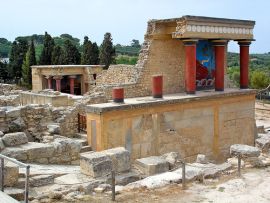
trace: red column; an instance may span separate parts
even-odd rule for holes
[[[48,89],[52,89],[52,77],[50,76],[46,76]]]
[[[248,88],[249,80],[249,45],[252,43],[249,41],[238,41],[238,43],[240,46],[240,87],[241,89],[245,89]]]
[[[56,91],[62,92],[61,91],[61,81],[62,77],[60,76],[55,76],[54,78],[56,81]]]
[[[196,46],[197,40],[184,40],[185,52],[185,85],[186,93],[189,94],[195,94],[196,88]]]
[[[152,94],[154,98],[162,98],[163,96],[163,76],[161,75],[154,75],[152,78]]]
[[[74,94],[74,81],[76,77],[77,76],[69,76],[70,86],[70,94]]]
[[[113,101],[117,103],[121,103],[124,102],[124,88],[120,87],[114,87],[112,93]]]
[[[217,41],[213,41],[213,45],[215,50],[215,90],[218,91],[224,91],[224,78],[225,70],[224,72],[225,66],[225,50],[227,42],[228,41],[222,40],[215,40]]]

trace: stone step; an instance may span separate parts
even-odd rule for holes
[[[54,175],[38,175],[36,176],[30,177],[29,181],[29,185],[32,187],[37,187],[53,184],[54,182]],[[20,188],[24,188],[25,186],[25,178],[19,178],[18,180],[18,184],[17,182],[16,187]]]
[[[85,133],[76,133],[75,136],[75,138],[83,139],[87,140],[87,134]]]
[[[5,188],[4,191],[6,194],[19,201],[23,201],[24,199],[24,191],[23,189],[15,188],[7,187],[9,188]]]
[[[88,146],[83,146],[80,151],[80,153],[82,153],[92,151],[92,150],[91,146],[87,145]]]

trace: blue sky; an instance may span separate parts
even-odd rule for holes
[[[112,33],[114,43],[129,44],[132,39],[139,39],[141,43],[146,31],[147,21],[150,19],[156,19],[180,17],[184,15],[195,15],[215,17],[231,18],[252,20],[256,21],[254,33],[256,41],[251,45],[251,53],[261,53],[270,52],[270,11],[269,13],[270,4],[270,0],[222,0],[157,0],[0,0],[0,36],[12,41],[18,36],[37,34],[41,34],[46,31],[54,36],[64,33],[68,33],[78,38],[82,39],[86,34],[92,40],[100,44],[106,31]],[[238,45],[234,42],[229,42],[229,51],[238,52]]]

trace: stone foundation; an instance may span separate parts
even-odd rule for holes
[[[214,159],[222,159],[229,156],[229,146],[236,143],[254,145],[254,114],[255,92],[248,90],[244,91],[234,90],[227,90],[223,93],[211,92],[198,92],[196,96],[179,95],[165,95],[163,99],[157,100],[150,98],[137,98],[125,100],[125,104],[117,104],[109,103],[92,105],[88,106],[87,123],[87,127],[88,141],[94,150],[98,151],[116,147],[123,146],[131,152],[132,159],[150,156],[159,155],[173,151],[178,152],[182,158],[186,158],[195,159],[197,154],[202,153]]]

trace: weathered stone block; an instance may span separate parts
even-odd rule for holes
[[[14,158],[20,161],[26,161],[27,159],[27,152],[26,150],[19,147],[8,147],[1,151],[2,154],[7,156],[10,157]]]
[[[40,187],[38,186],[48,185],[54,183],[54,176],[52,175],[39,175],[37,176],[31,177],[30,180],[30,185],[34,187]]]
[[[7,111],[6,112],[6,117],[16,118],[20,117],[20,108],[13,108],[15,109],[11,109]]]
[[[22,146],[25,150],[27,150],[28,159],[31,160],[38,160],[42,158],[49,158],[53,156],[54,152],[54,147],[52,145],[43,143],[30,142]]]
[[[114,148],[103,151],[106,154],[111,158],[113,165],[113,169],[118,172],[124,172],[129,170],[130,168],[130,155],[129,151],[128,151],[123,147],[117,147],[119,148]]]
[[[9,130],[10,132],[14,132],[23,131],[25,129],[26,125],[24,121],[21,117],[18,118],[12,121],[9,125]]]
[[[256,147],[260,148],[264,153],[269,151],[270,147],[270,134],[262,134],[261,133],[260,138],[256,139],[255,142]]]
[[[51,124],[47,126],[49,134],[50,133],[55,134],[59,134],[60,132],[60,126],[56,124]]]
[[[3,137],[4,135],[4,134],[1,130],[0,132],[0,137]]]
[[[197,157],[196,161],[197,163],[206,164],[208,163],[208,161],[205,155],[203,154],[198,154]]]
[[[111,173],[112,167],[112,161],[109,155],[108,155],[103,152],[89,152],[85,153],[82,153],[80,157],[80,168],[82,173],[94,177],[98,177],[105,176]]]
[[[164,159],[160,157],[156,156],[150,156],[152,157],[148,157],[139,159],[138,158],[135,162],[138,167],[144,174],[149,176],[152,175],[165,172],[169,170],[169,163]]]
[[[247,145],[239,144],[233,144],[235,145],[231,145],[230,150],[230,152],[231,156],[235,156],[240,155],[243,157],[258,157],[260,154],[260,150],[256,147],[251,146]]]
[[[11,162],[5,161],[4,172],[4,184],[5,186],[9,186],[9,187],[13,186],[18,182],[19,174],[19,167],[15,164]]]
[[[1,138],[0,139],[0,151],[2,151],[5,147],[5,146]]]
[[[16,133],[10,133],[6,134],[2,137],[3,143],[4,141],[5,146],[15,146],[27,143],[28,141],[28,139],[25,133],[23,132],[18,132]]]

